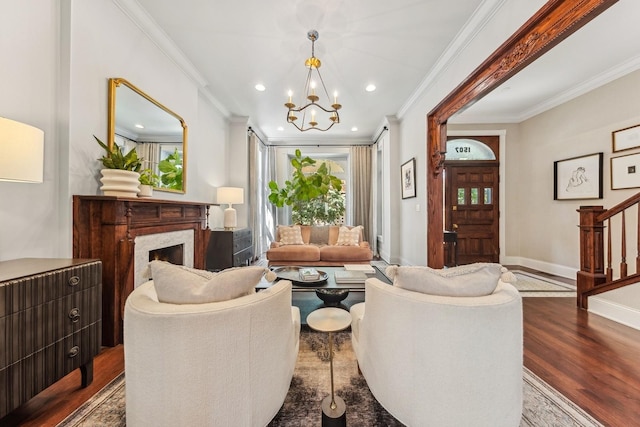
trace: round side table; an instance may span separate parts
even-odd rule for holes
[[[309,327],[317,331],[324,332],[328,332],[328,337],[330,361],[331,389],[331,395],[326,397],[322,403],[322,427],[331,427],[335,426],[346,427],[346,406],[343,399],[335,395],[334,390],[333,359],[333,333],[343,330],[350,326],[352,320],[349,312],[343,309],[330,307],[332,308],[321,308],[310,313],[307,317],[307,323]]]

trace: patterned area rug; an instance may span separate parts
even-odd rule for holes
[[[300,350],[290,389],[282,408],[268,427],[304,427],[321,425],[321,400],[330,394],[330,383],[327,344],[327,334],[303,330],[301,334]],[[386,427],[402,426],[372,396],[362,375],[358,374],[355,356],[351,347],[350,332],[334,333],[334,369],[335,393],[346,401],[347,409],[347,425],[353,426]],[[524,401],[521,427],[532,427],[547,426],[560,427],[603,426],[580,408],[524,367],[523,374],[523,393]],[[122,374],[57,426],[62,427],[118,427],[125,426],[125,385],[124,374]]]

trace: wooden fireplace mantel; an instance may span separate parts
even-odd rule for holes
[[[194,230],[194,267],[204,269],[206,250],[210,233],[208,225],[209,204],[205,203],[169,200],[73,195],[73,257],[100,259],[103,265],[102,274],[103,291],[102,304],[102,344],[108,346],[114,346],[123,342],[122,336],[124,304],[128,296],[134,288],[134,271],[135,237],[139,236],[185,230]]]

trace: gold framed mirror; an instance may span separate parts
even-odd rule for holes
[[[108,98],[109,102],[108,119],[108,146],[113,147],[114,142],[126,152],[135,147],[138,154],[143,160],[142,170],[149,169],[158,177],[157,183],[153,186],[155,190],[182,193],[186,193],[187,157],[187,125],[181,117],[123,78],[110,78]]]

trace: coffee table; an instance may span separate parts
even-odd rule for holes
[[[316,289],[344,289],[349,291],[349,295],[337,305],[337,307],[348,311],[351,306],[364,301],[365,293],[365,288],[364,283],[350,284],[336,284],[333,272],[340,270],[344,270],[344,267],[310,266],[313,268],[327,273],[327,281],[313,284],[305,284],[302,286],[293,283],[292,291],[292,305],[296,306],[300,309],[301,317],[301,323],[307,326],[306,319],[311,312],[327,306],[316,294]],[[383,282],[391,285],[392,283],[378,268],[374,267],[375,273],[367,275],[369,277],[375,277]],[[269,282],[263,278],[256,287],[257,291],[263,290],[272,286],[276,282]]]

